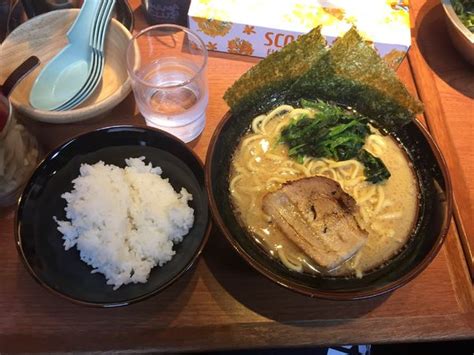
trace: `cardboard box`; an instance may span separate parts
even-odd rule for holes
[[[188,14],[189,18],[189,27],[201,37],[209,50],[264,57],[294,40],[300,35],[308,32],[316,26],[322,25],[322,33],[330,44],[354,25],[366,40],[371,42],[380,55],[393,67],[397,67],[404,57],[411,43],[408,0],[366,0],[362,1],[346,0],[192,0]]]

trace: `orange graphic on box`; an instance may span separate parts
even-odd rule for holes
[[[251,43],[245,40],[243,40],[237,37],[232,40],[228,41],[228,52],[231,53],[247,55],[252,55],[254,51]]]
[[[224,36],[228,34],[232,27],[232,23],[217,20],[201,18],[193,17],[194,21],[198,24],[199,30],[208,35],[212,37],[220,36]]]
[[[404,9],[408,9],[409,5],[409,1],[407,0],[388,0],[386,3],[391,6],[391,8],[395,10]]]
[[[208,50],[214,51],[217,50],[217,43],[208,42],[206,46]]]
[[[344,20],[345,14],[345,10],[343,9],[327,7],[322,7],[322,10],[329,15],[330,15],[340,21]]]
[[[394,49],[392,49],[389,53],[384,56],[383,58],[388,65],[395,69],[400,65],[406,54],[405,52],[400,50]]]
[[[256,33],[255,28],[254,26],[246,25],[245,26],[243,32],[244,33],[248,35],[254,34]]]

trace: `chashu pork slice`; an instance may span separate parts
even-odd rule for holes
[[[272,222],[276,224],[281,231],[319,265],[326,269],[331,270],[336,268],[354,255],[365,243],[367,239],[367,233],[360,228],[354,217],[354,213],[357,207],[354,199],[344,191],[336,181],[325,177],[316,176],[293,181],[285,184],[278,190],[265,195],[263,201],[263,211],[272,218]]]

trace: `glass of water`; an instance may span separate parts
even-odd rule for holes
[[[140,32],[133,37],[127,51],[127,64],[138,109],[145,118],[147,125],[164,130],[176,136],[185,142],[189,142],[199,136],[205,125],[208,100],[208,90],[206,72],[208,54],[204,42],[193,32],[183,26],[168,24],[164,24],[149,27]]]

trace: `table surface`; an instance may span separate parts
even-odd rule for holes
[[[14,208],[0,210],[0,274],[2,282],[0,288],[0,351],[95,351],[100,350],[175,351],[342,344],[420,341],[474,338],[474,291],[469,272],[469,240],[473,235],[470,209],[474,188],[474,166],[472,146],[473,70],[452,48],[442,21],[442,10],[437,1],[411,1],[415,43],[397,72],[413,95],[421,96],[427,113],[419,118],[425,121],[441,147],[447,161],[455,190],[456,218],[452,223],[445,243],[436,258],[415,280],[390,294],[368,300],[340,302],[314,299],[294,293],[271,282],[252,269],[232,249],[219,231],[214,229],[202,256],[196,265],[171,287],[149,300],[120,309],[93,309],[73,304],[47,292],[32,279],[21,263],[16,251],[13,236]],[[218,122],[228,109],[222,98],[224,91],[244,72],[259,60],[254,58],[210,52],[208,73],[210,100],[207,112],[208,121],[202,136],[191,146],[204,161],[209,140]],[[117,123],[143,123],[131,96],[105,117],[82,123],[67,125],[53,125],[30,121],[26,123],[47,151],[74,134]],[[143,25],[141,11],[135,10],[138,29]],[[139,1],[130,1],[136,9]]]

